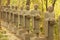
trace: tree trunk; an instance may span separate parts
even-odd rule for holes
[[[7,5],[6,3],[7,7],[10,3],[10,0],[7,0]]]
[[[26,5],[30,5],[30,0],[27,0],[26,3]]]
[[[48,0],[46,0],[46,9],[47,11],[48,4]]]
[[[27,3],[25,4],[30,6],[30,0],[27,0],[26,2]]]
[[[53,8],[54,7],[56,2],[56,0],[53,0],[52,3]]]
[[[54,12],[54,8],[56,1],[56,0],[53,0],[52,3],[53,10]]]

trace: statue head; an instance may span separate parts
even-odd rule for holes
[[[39,9],[38,8],[38,4],[35,4],[34,7],[35,10]]]
[[[47,11],[52,12],[53,12],[54,9],[53,6],[49,6],[47,9]]]
[[[23,6],[22,5],[20,9],[23,10]]]
[[[26,5],[26,10],[29,10],[30,8],[30,6],[28,5]]]

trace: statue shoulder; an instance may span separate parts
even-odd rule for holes
[[[31,10],[31,12],[34,12],[34,10]]]
[[[38,11],[39,13],[43,13],[39,10]]]

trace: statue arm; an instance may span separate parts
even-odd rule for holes
[[[49,20],[49,17],[47,11],[45,14],[45,19],[48,20]]]
[[[53,20],[55,20],[55,13],[53,13]]]

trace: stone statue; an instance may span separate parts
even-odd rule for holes
[[[19,9],[18,18],[19,19],[18,22],[19,20],[18,24],[19,22],[18,26],[19,24],[18,31],[19,36],[20,35],[24,33],[25,33],[24,27],[23,23],[24,25],[23,21],[24,23],[23,17],[24,19],[23,15],[24,13],[23,6]]]
[[[6,22],[9,23],[9,18],[10,6],[7,6],[6,11]]]
[[[17,27],[18,23],[18,10],[16,6],[13,14],[14,14],[14,22]]]
[[[2,21],[4,18],[4,14],[3,14],[5,6],[2,6],[1,11],[2,14],[1,15]]]
[[[3,21],[5,21],[6,13],[5,15],[6,11],[6,6],[4,6],[3,13]]]
[[[19,23],[20,21],[19,26],[21,26],[21,28],[25,27],[23,25],[23,16],[24,12],[23,7],[21,7],[19,13]]]
[[[2,6],[2,10],[1,8],[2,11],[1,13],[2,21],[2,25],[6,27],[6,22],[5,24],[6,20],[6,6]]]
[[[13,13],[14,17],[14,21],[15,29],[15,34],[17,34],[18,30],[18,7],[16,5],[14,12]]]
[[[29,5],[26,5],[26,9],[24,13],[24,20],[23,18],[24,22],[24,25],[26,30],[30,30],[30,18],[31,14],[30,16],[30,12],[29,8],[30,10]]]
[[[10,10],[9,15],[9,29],[12,33],[16,33],[15,30],[14,19],[14,10],[15,10],[14,6],[11,6],[9,12]]]
[[[48,38],[47,36],[48,40],[53,40],[53,31],[54,27],[53,27],[55,23],[55,15],[53,9],[53,7],[51,6],[49,6],[46,13],[45,14],[45,18],[47,22],[48,20]]]
[[[15,9],[13,5],[11,8],[10,15],[11,13],[10,18],[11,18],[10,21],[12,23],[14,23],[14,17],[13,13]]]
[[[38,5],[36,3],[34,6],[34,10],[31,11],[32,18],[33,24],[33,28],[35,33],[39,33],[40,27],[40,21],[41,15],[40,17],[41,13],[38,9]]]

